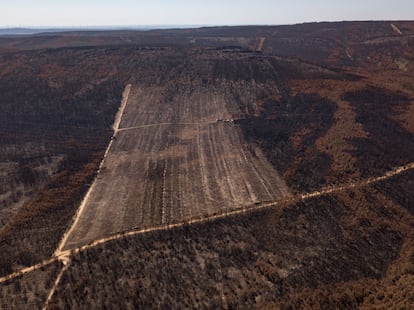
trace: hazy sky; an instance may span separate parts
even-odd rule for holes
[[[414,20],[414,0],[250,0],[128,0],[26,0],[0,0],[0,26],[75,26],[108,25],[197,25],[205,24],[212,25],[257,24],[286,24],[315,21],[362,20],[394,19]]]

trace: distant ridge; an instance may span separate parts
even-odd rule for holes
[[[158,29],[174,29],[193,28],[208,27],[213,25],[138,25],[136,26],[96,26],[74,27],[8,27],[0,27],[0,35],[30,35],[44,33],[52,33],[80,31],[98,31],[131,30],[140,30],[142,31]]]

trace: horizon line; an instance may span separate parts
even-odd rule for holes
[[[330,23],[353,22],[386,22],[390,21],[409,22],[413,22],[414,20],[404,19],[358,19],[354,20],[331,20],[311,21],[307,21],[287,23],[266,23],[224,24],[153,24],[109,25],[97,25],[99,24],[93,25],[0,25],[0,29],[4,30],[7,29],[87,29],[89,28],[94,29],[99,28],[103,29],[114,28],[120,29],[147,28],[154,28],[158,27],[165,28],[175,28],[173,27],[183,28],[190,27],[188,28],[197,27],[229,27],[252,26],[276,26],[295,25],[315,23]]]

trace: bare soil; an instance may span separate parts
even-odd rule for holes
[[[152,87],[142,88],[134,86],[122,118],[120,128],[103,164],[82,214],[70,233],[62,249],[65,250],[78,247],[111,234],[136,228],[144,228],[164,224],[166,225],[267,201],[274,201],[290,194],[284,182],[258,149],[248,148],[242,138],[239,130],[227,108],[228,104],[221,93],[195,91],[190,95],[183,95],[170,102],[163,94],[163,89]]]

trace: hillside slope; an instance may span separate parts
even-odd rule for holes
[[[195,308],[369,309],[375,306],[400,309],[413,307],[414,255],[414,174],[410,168],[389,178],[389,171],[414,162],[414,78],[412,74],[414,22],[358,22],[309,24],[275,27],[232,27],[121,33],[133,41],[122,44],[115,40],[122,34],[79,34],[89,47],[70,47],[73,34],[0,39],[0,47],[8,48],[0,56],[1,107],[5,112],[0,127],[3,195],[19,187],[26,190],[3,204],[0,232],[0,266],[2,276],[52,257],[33,274],[2,281],[3,307],[15,308],[25,299],[40,309],[45,303],[50,308]],[[207,111],[209,115],[202,120],[210,130],[205,143],[224,142],[208,171],[198,173],[198,178],[208,177],[211,185],[218,180],[213,166],[225,162],[234,168],[221,167],[232,182],[258,183],[253,177],[229,176],[234,172],[245,174],[248,165],[240,164],[240,152],[246,152],[249,164],[264,160],[274,167],[256,171],[263,179],[272,170],[281,175],[294,199],[262,198],[275,200],[272,207],[230,216],[191,222],[191,215],[180,218],[180,225],[139,232],[133,225],[121,228],[132,232],[89,247],[77,248],[64,256],[53,256],[64,233],[69,227],[81,199],[92,181],[111,135],[111,126],[125,86],[130,83],[136,87],[133,94],[135,105],[126,110],[120,129],[164,123],[200,122],[200,115]],[[117,151],[114,163],[128,152],[147,158],[164,158],[172,146],[175,156],[195,145],[192,123],[159,130],[149,127],[130,135],[125,131],[114,143]],[[137,170],[137,183],[160,184],[165,166],[137,163],[126,155],[123,165]],[[208,203],[186,201],[190,192],[201,191],[200,197],[213,190],[232,193],[217,185],[190,191],[178,200],[185,212]],[[188,189],[195,185],[181,173],[197,162],[196,156],[182,156],[175,172],[178,180],[186,180]],[[128,149],[128,141],[158,141],[164,137],[164,144],[150,149],[139,147]],[[157,189],[150,203],[161,211],[166,192]],[[216,212],[234,204],[227,199],[220,199],[210,206]],[[183,192],[172,187],[181,182],[172,182],[170,194]],[[217,103],[225,104],[225,110],[213,110]],[[364,180],[384,176],[369,185]],[[148,193],[145,189],[138,192],[131,190],[126,194]],[[216,120],[234,118],[231,124]],[[142,211],[128,211],[132,218]],[[60,280],[51,287],[53,275]],[[41,49],[45,46],[63,48]]]

